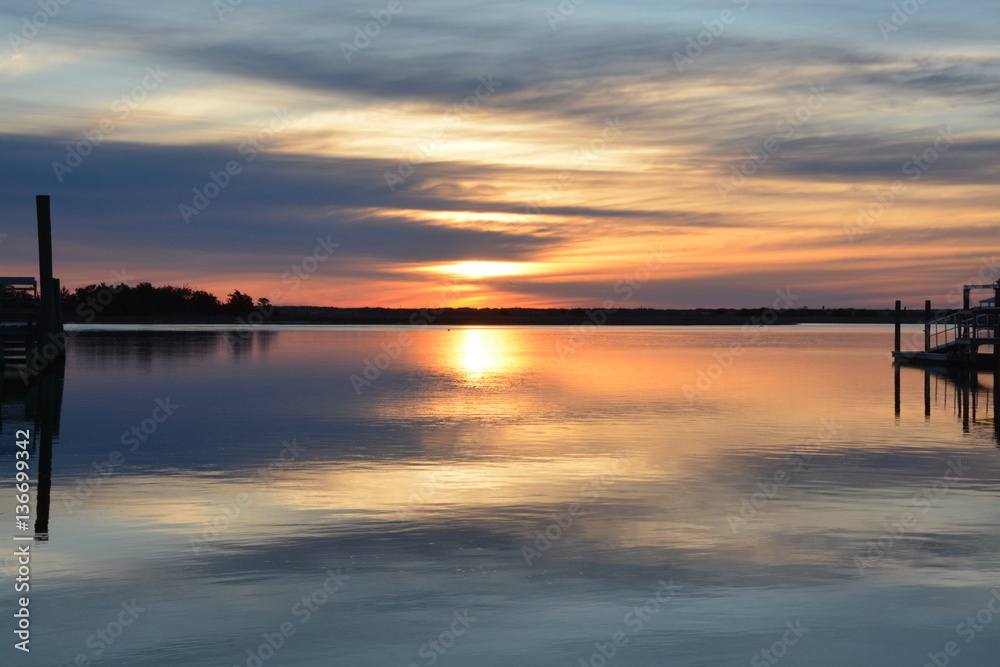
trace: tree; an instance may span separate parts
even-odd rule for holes
[[[253,309],[253,298],[249,295],[243,293],[236,289],[234,292],[228,295],[229,299],[227,303],[227,308],[234,312],[239,314],[248,313]]]
[[[212,314],[216,313],[220,310],[221,306],[216,296],[203,290],[193,290],[188,300],[193,311],[198,314]]]

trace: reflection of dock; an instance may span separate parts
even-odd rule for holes
[[[977,427],[991,428],[995,440],[1000,448],[1000,422],[996,415],[997,406],[1000,401],[1000,368],[990,372],[982,372],[970,367],[938,366],[924,364],[919,368],[908,369],[908,372],[921,372],[923,376],[923,403],[925,420],[929,420],[932,413],[932,405],[936,404],[951,411],[956,420],[960,420],[966,433]],[[895,414],[899,420],[901,412],[901,365],[898,361],[894,364]],[[993,382],[987,383],[982,380],[991,378]]]
[[[901,302],[897,300],[895,304],[895,341],[893,355],[900,362],[914,364],[928,364],[946,366],[979,367],[994,368],[1000,361],[998,350],[1000,342],[1000,280],[992,284],[967,285],[963,286],[963,308],[932,320],[930,300],[925,302],[925,317],[923,343],[923,350],[902,351],[900,330],[901,316]],[[980,301],[978,306],[972,308],[970,295],[973,290],[991,290],[994,296]]]
[[[36,199],[38,234],[39,264],[39,278],[38,282],[32,277],[0,277],[0,366],[27,366],[30,370],[38,371],[64,355],[64,343],[60,289],[59,280],[52,277],[52,258],[50,201],[48,195],[38,195]]]
[[[0,411],[0,435],[5,443],[14,442],[16,430],[28,428],[32,431],[29,444],[30,458],[30,472],[36,475],[34,538],[39,541],[48,541],[51,492],[53,442],[59,436],[64,374],[64,365],[60,358],[27,384],[20,382],[6,382],[1,385],[2,403]]]

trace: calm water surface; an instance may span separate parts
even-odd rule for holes
[[[566,328],[458,328],[417,331],[387,327],[263,328],[237,341],[210,327],[72,332],[53,452],[49,540],[33,542],[31,656],[14,651],[9,612],[0,659],[3,665],[418,665],[925,665],[934,657],[954,665],[1000,665],[1000,607],[1000,456],[995,433],[993,376],[982,374],[971,387],[919,369],[900,369],[897,413],[890,327],[801,326],[753,330],[724,327],[603,328],[581,336]],[[13,477],[16,429],[32,425],[33,400],[8,375],[0,452],[4,480]],[[3,609],[15,608],[11,549],[3,551]],[[0,508],[12,526],[14,490],[8,482]]]

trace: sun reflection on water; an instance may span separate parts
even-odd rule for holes
[[[473,383],[479,383],[493,376],[511,372],[516,368],[511,330],[472,328],[458,331],[457,340],[453,345],[455,365],[466,381]]]

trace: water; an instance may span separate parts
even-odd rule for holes
[[[1000,454],[995,437],[993,377],[982,374],[966,399],[958,383],[917,369],[901,368],[897,416],[890,328],[878,326],[801,326],[778,328],[606,328],[577,333],[568,328],[263,328],[237,341],[210,327],[71,332],[52,466],[49,540],[31,543],[31,655],[13,650],[13,618],[7,612],[1,663],[35,665],[568,665],[924,665],[934,658],[962,665],[996,665],[1000,646],[1000,606]],[[36,426],[24,417],[34,404],[8,375],[0,458],[4,479],[14,476],[15,429]],[[7,556],[0,584],[5,610],[15,609],[15,562]],[[7,483],[0,508],[13,533],[14,489]]]

